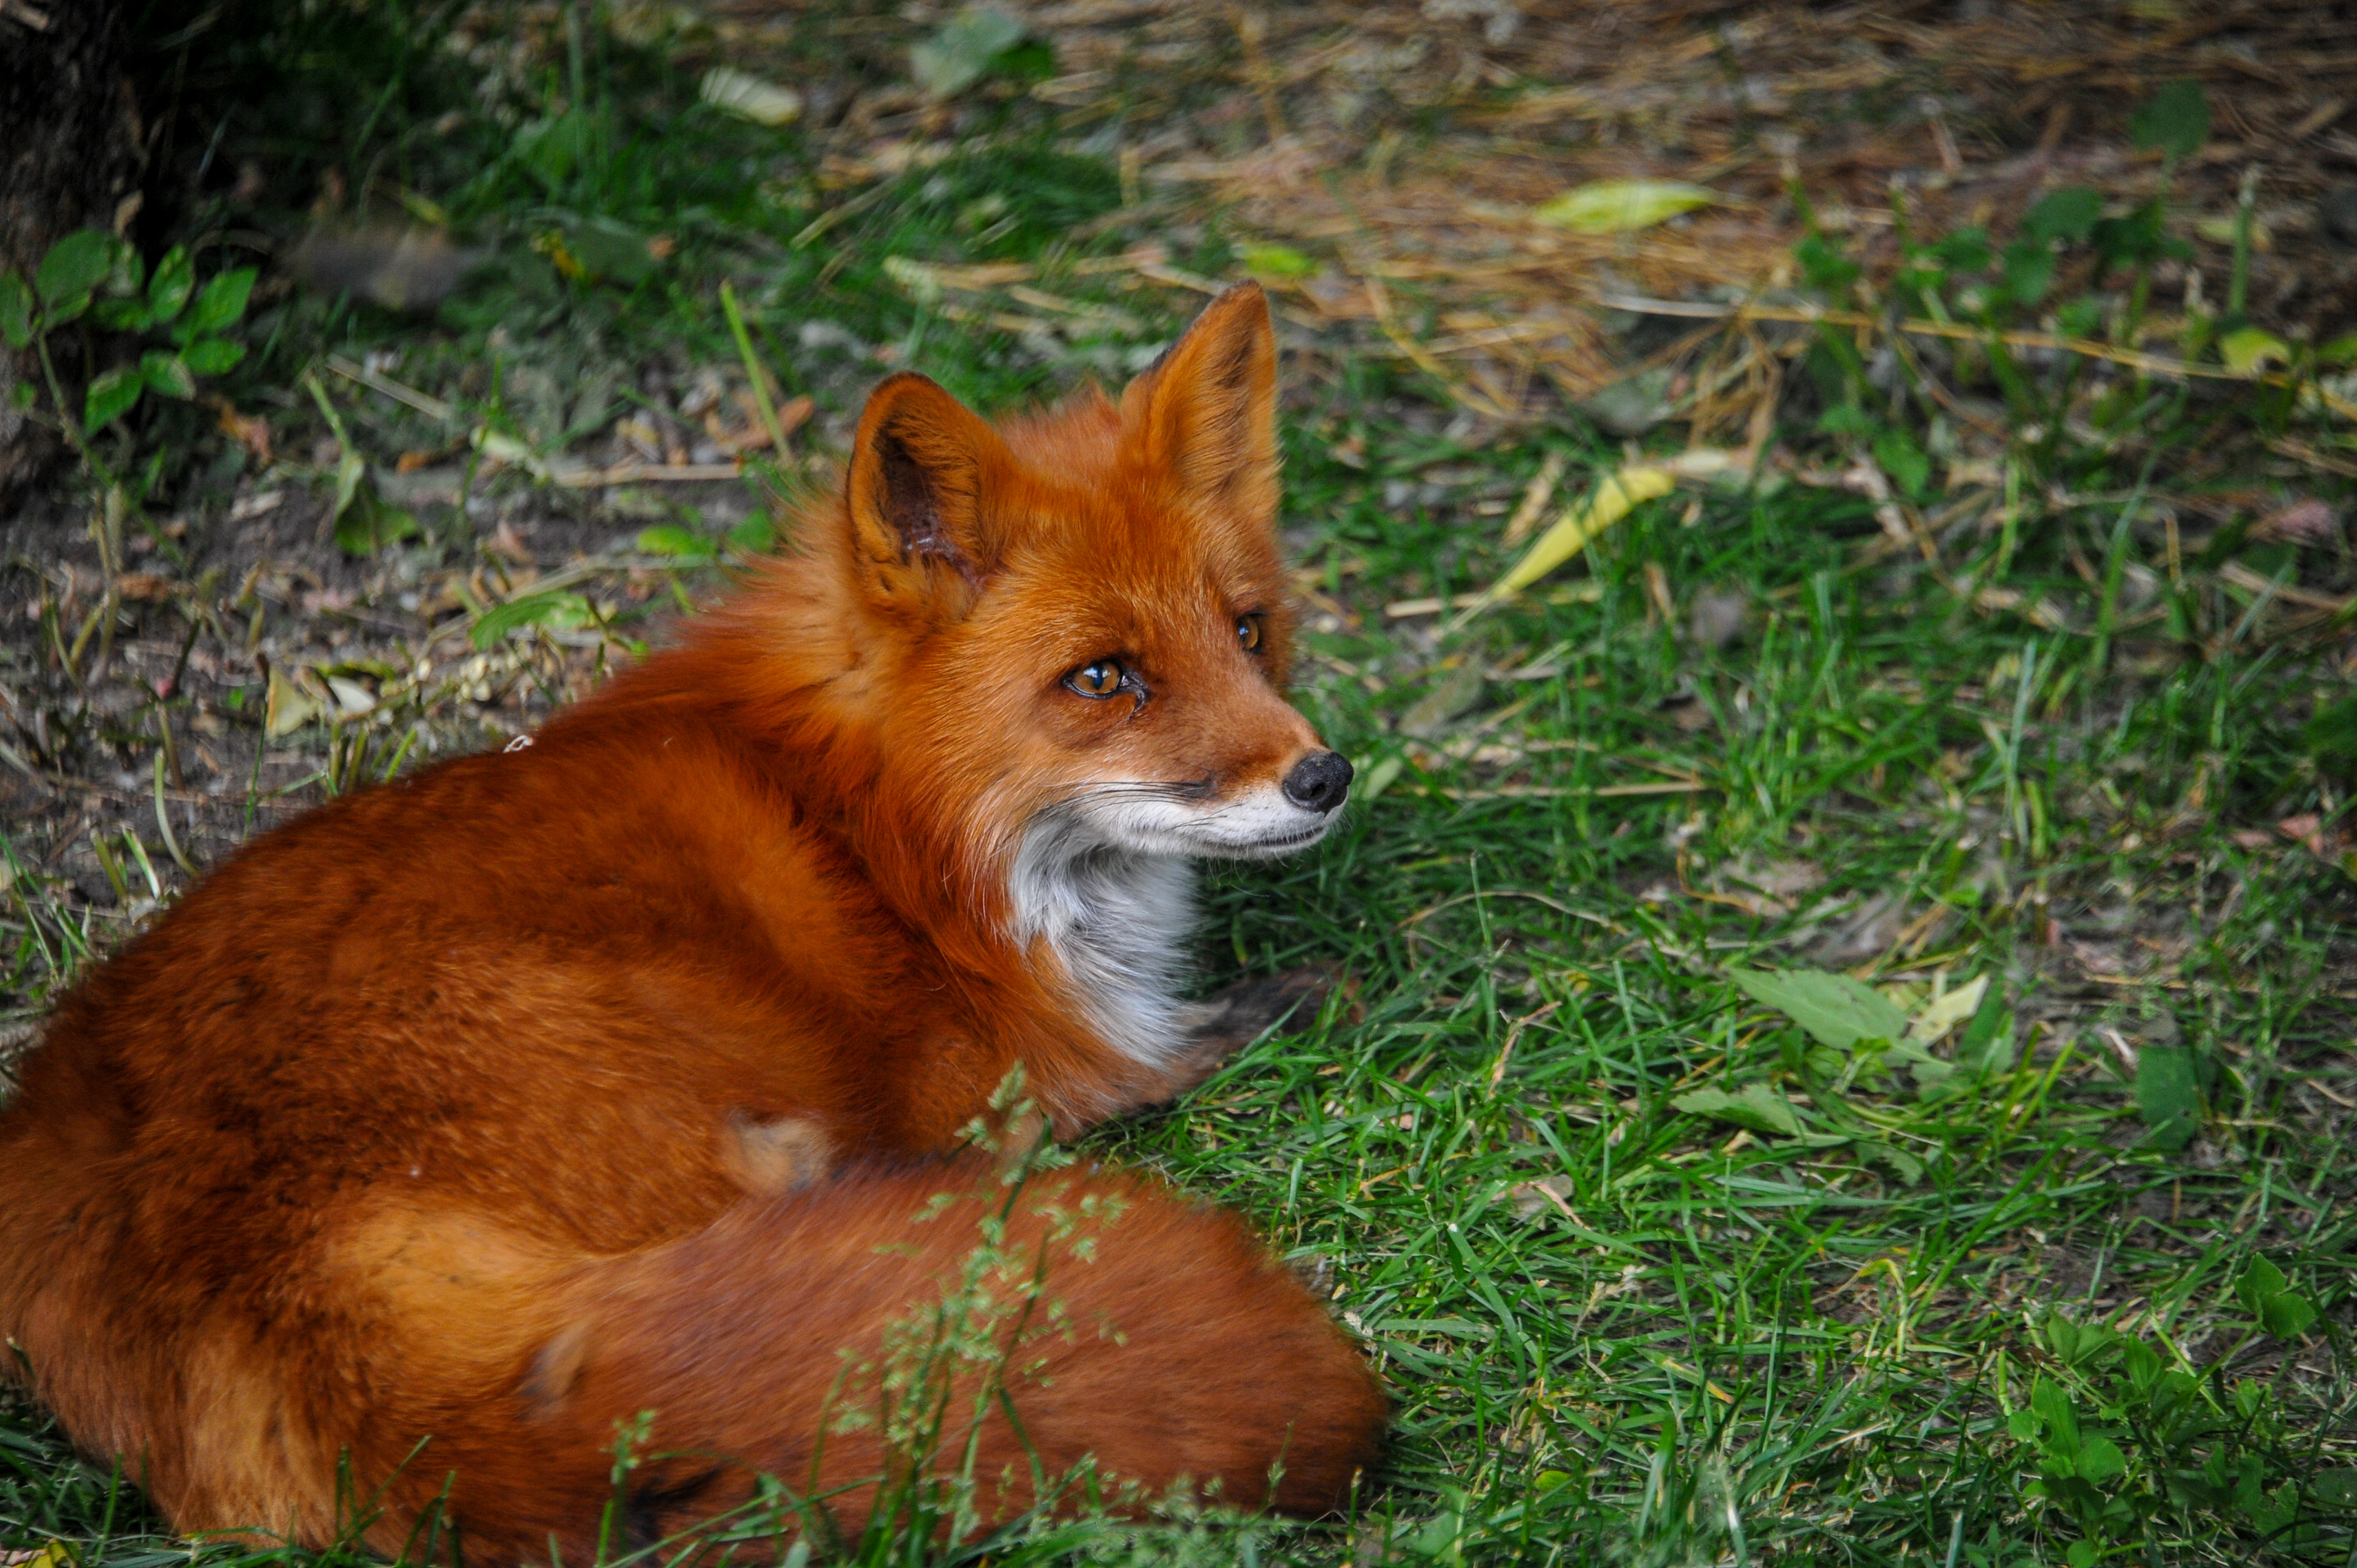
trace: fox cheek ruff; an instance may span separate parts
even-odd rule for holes
[[[823,1504],[850,1540],[972,1459],[971,1518],[985,1526],[1075,1498],[1036,1487],[1089,1463],[1114,1509],[1139,1510],[1176,1488],[1310,1515],[1347,1503],[1379,1454],[1386,1398],[1354,1347],[1240,1220],[1137,1176],[1090,1165],[1025,1176],[961,1144],[1015,1070],[1060,1133],[1177,1096],[1297,1000],[1179,1004],[1197,856],[1274,854],[1311,841],[1338,811],[1348,772],[1281,699],[1286,618],[1237,607],[1284,603],[1275,538],[1274,346],[1264,300],[1249,286],[1224,295],[1118,405],[1096,395],[994,429],[920,376],[888,379],[865,411],[841,498],[800,520],[806,553],[771,559],[733,600],[522,743],[346,795],[246,845],[63,997],[0,1121],[0,1377],[26,1382],[93,1460],[122,1463],[176,1528],[402,1553],[434,1516],[480,1562],[571,1560],[655,1543],[760,1501],[765,1473]],[[1064,672],[1133,645],[1154,700],[1131,716],[1056,686]],[[1131,626],[1139,640],[1040,653],[1037,630],[1087,614]],[[655,1414],[618,1494],[617,1424]]]

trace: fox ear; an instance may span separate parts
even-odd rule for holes
[[[984,504],[993,478],[1013,461],[997,434],[932,380],[904,371],[885,380],[869,397],[857,428],[847,478],[847,498],[854,543],[872,569],[881,596],[912,605],[934,599],[949,586],[941,569],[946,567],[969,597],[997,568],[997,542]]]
[[[1256,283],[1233,285],[1211,303],[1155,366],[1126,387],[1121,403],[1125,437],[1137,444],[1146,466],[1170,475],[1184,499],[1223,505],[1253,520],[1273,520],[1278,499],[1275,426],[1275,345],[1266,300]]]

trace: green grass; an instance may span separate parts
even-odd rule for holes
[[[1342,342],[1316,342],[1288,361],[1286,538],[1312,593],[1298,700],[1363,779],[1343,831],[1297,863],[1214,873],[1201,952],[1207,977],[1340,960],[1352,985],[1311,1028],[1254,1047],[1183,1105],[1090,1141],[1251,1213],[1286,1251],[1318,1258],[1398,1402],[1392,1456],[1362,1518],[1347,1525],[1039,1528],[987,1550],[1006,1560],[2012,1563],[2348,1563],[2357,1552],[2357,1393],[2351,1378],[2357,892],[2346,874],[2272,832],[2304,811],[2332,821],[2349,782],[2307,724],[2349,673],[2332,637],[2274,634],[2246,589],[2160,573],[2159,617],[2123,628],[2072,555],[2160,562],[2151,541],[2118,527],[2136,456],[2073,455],[2069,500],[2005,535],[1967,531],[1947,542],[1956,575],[2063,607],[2065,630],[1975,604],[1878,541],[1866,501],[1775,482],[1681,495],[1642,507],[1545,590],[1445,634],[1383,604],[1477,588],[1508,564],[1496,515],[1555,447],[1580,476],[1618,451],[1573,424],[1469,447],[1437,390]],[[514,125],[479,116],[436,141],[424,128],[461,97],[421,61],[362,135],[332,74],[374,58],[346,40],[303,85],[348,168],[380,167],[499,245],[499,260],[430,324],[294,295],[264,311],[237,398],[307,429],[294,378],[325,353],[399,348],[401,379],[547,447],[631,408],[647,370],[740,371],[715,297],[730,278],[781,386],[844,416],[887,363],[920,367],[985,408],[1122,375],[1180,325],[1197,297],[1075,265],[1157,238],[1191,271],[1227,270],[1218,222],[1121,205],[1119,175],[1019,99],[980,113],[948,162],[887,180],[828,186],[796,133],[757,132],[693,103],[693,77],[599,38],[510,95],[544,121],[578,114],[579,156],[533,172]],[[1731,985],[1727,966],[1837,968],[1917,988],[1990,978],[1999,1049],[1964,1089],[1929,1095],[1872,1049],[1832,1052]],[[186,1560],[132,1492],[69,1455],[37,1412],[0,1414],[0,1546],[59,1541],[91,1568]],[[1104,312],[1015,334],[911,295],[884,259],[1035,262],[1038,287]],[[29,1009],[124,924],[53,880],[13,878],[11,991]],[[677,241],[666,264],[633,285],[568,282],[531,242],[597,218]],[[168,411],[141,438],[184,455],[162,493],[199,520],[219,516],[237,467]],[[453,439],[425,415],[337,382],[331,392],[372,461]],[[1694,1090],[1757,1085],[1795,1106],[1801,1133],[1752,1131],[1676,1108]],[[2170,1148],[2165,1084],[2127,1066],[2140,1049],[2190,1071],[2199,1135]],[[399,550],[431,566],[482,560],[475,527],[450,514]],[[2268,1333],[2263,1259],[2316,1314],[2298,1333]],[[1720,643],[1688,627],[1701,596],[1740,607],[1741,631]],[[2229,528],[2195,566],[2279,564]],[[513,470],[482,483],[500,506],[558,505]],[[706,527],[703,511],[653,497],[647,514]],[[2209,403],[2163,439],[2217,424]],[[862,1555],[927,1558],[906,1541]]]

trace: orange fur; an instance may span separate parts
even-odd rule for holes
[[[1013,1067],[1064,1132],[1182,1090],[1218,1056],[1123,924],[1182,917],[1177,854],[1275,853],[1324,831],[1348,772],[1282,700],[1288,633],[1275,542],[1274,353],[1265,305],[1249,288],[1228,295],[1117,404],[1099,395],[994,430],[920,377],[886,381],[864,415],[841,499],[802,518],[799,552],[515,752],[459,759],[329,805],[248,846],[63,1000],[0,1125],[0,1320],[39,1393],[86,1452],[124,1457],[178,1527],[334,1536],[339,1460],[388,1501],[369,1541],[393,1551],[446,1479],[464,1538],[509,1559],[589,1549],[607,1499],[614,1422],[654,1410],[653,1442],[836,1487],[889,1467],[873,1426],[825,1436],[830,1407],[874,1398],[894,1328],[958,1278],[997,1165],[951,1150]],[[1383,1396],[1319,1307],[1232,1219],[1117,1174],[1058,1172],[1016,1195],[1006,1245],[1049,1261],[1045,1301],[1066,1317],[1017,1347],[1007,1389],[1050,1475],[1082,1455],[1147,1489],[1216,1480],[1227,1498],[1312,1511],[1334,1506],[1374,1452]],[[669,1459],[633,1483],[633,1527],[669,1529],[745,1494],[743,1471]],[[986,1518],[1026,1505],[1029,1462],[1003,1420],[975,1427]],[[1065,678],[1112,660],[1130,684],[1100,701]],[[1056,1217],[1125,1209],[1082,1246]]]

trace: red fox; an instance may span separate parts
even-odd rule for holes
[[[937,1452],[971,1466],[976,1518],[1006,1519],[1082,1455],[1131,1498],[1182,1487],[1311,1514],[1340,1505],[1375,1455],[1387,1412],[1380,1384],[1318,1303],[1241,1226],[1139,1177],[1074,1166],[1006,1187],[991,1156],[952,1152],[1014,1068],[1060,1134],[1183,1092],[1312,986],[1272,982],[1196,1005],[1179,999],[1193,857],[1269,857],[1315,843],[1342,808],[1351,769],[1283,699],[1291,639],[1275,548],[1275,345],[1264,298],[1248,285],[1226,293],[1117,403],[1097,392],[995,429],[920,375],[883,381],[859,421],[843,489],[735,600],[508,752],[466,757],[334,802],[250,844],[63,999],[0,1124],[0,1319],[15,1368],[86,1453],[122,1459],[177,1527],[329,1541],[373,1498],[363,1541],[397,1552],[436,1500],[469,1550],[511,1562],[657,1538],[746,1498],[757,1470],[852,1521],[907,1447],[877,1402],[939,1384]],[[994,1252],[999,1358],[908,1372],[909,1327],[972,1305],[981,1236]],[[616,1461],[617,1422],[651,1423],[637,1467]]]

